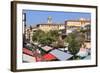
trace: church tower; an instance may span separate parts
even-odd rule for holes
[[[50,24],[52,23],[52,17],[50,15],[47,20],[49,25]]]

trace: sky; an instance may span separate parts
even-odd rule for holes
[[[33,26],[37,24],[46,23],[47,23],[47,19],[49,16],[52,17],[52,23],[63,23],[67,20],[77,20],[81,18],[90,19],[91,19],[91,13],[79,12],[68,12],[54,11],[43,11],[29,10],[23,10],[23,13],[26,13],[26,24],[30,26],[30,25],[34,25]]]

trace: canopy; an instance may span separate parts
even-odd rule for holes
[[[53,55],[49,53],[47,54],[46,54],[41,58],[44,60],[48,61],[56,59],[57,58]]]
[[[53,55],[58,59],[62,61],[67,60],[73,56],[73,55],[70,54],[57,49],[53,50],[49,53]]]
[[[48,51],[54,49],[52,47],[48,46],[43,46],[45,47],[40,47],[47,52]]]

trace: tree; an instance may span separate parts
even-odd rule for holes
[[[58,40],[58,34],[59,36],[58,31],[59,30],[52,30],[48,32],[45,32],[41,30],[37,30],[37,31],[33,33],[33,37],[32,38],[33,42],[38,42],[40,44],[45,45],[49,45]]]
[[[39,42],[41,37],[43,37],[45,34],[45,32],[41,30],[37,30],[36,32],[33,32],[32,40],[35,42]]]
[[[41,37],[39,42],[44,45],[50,45],[54,42],[57,41],[58,33],[58,31],[56,30],[52,30],[50,31],[45,33],[44,36]]]
[[[52,43],[52,39],[50,37],[44,36],[45,37],[41,37],[39,41],[40,44],[44,45],[48,45]]]
[[[76,33],[71,33],[70,35],[70,39],[68,41],[69,45],[68,46],[68,51],[73,55],[73,59],[75,59],[77,53],[79,52],[81,45],[79,41],[80,40],[75,39],[78,38]]]
[[[86,29],[80,29],[80,33],[84,34],[85,40],[85,41],[89,41],[90,39],[91,32],[90,34],[91,30],[90,26],[91,27],[90,25],[86,25],[85,28]]]
[[[64,40],[60,39],[58,39],[57,43],[57,47],[60,48],[64,48],[65,47],[64,44]]]

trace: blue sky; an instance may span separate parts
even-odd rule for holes
[[[90,13],[80,12],[82,13],[78,12],[64,12],[58,11],[60,12],[52,11],[43,11],[29,10],[23,10],[23,13],[26,13],[26,21],[27,25],[35,25],[41,23],[47,23],[47,19],[50,15],[52,18],[52,22],[55,23],[64,23],[65,20],[76,20],[81,18],[90,19],[91,19],[91,14]]]

